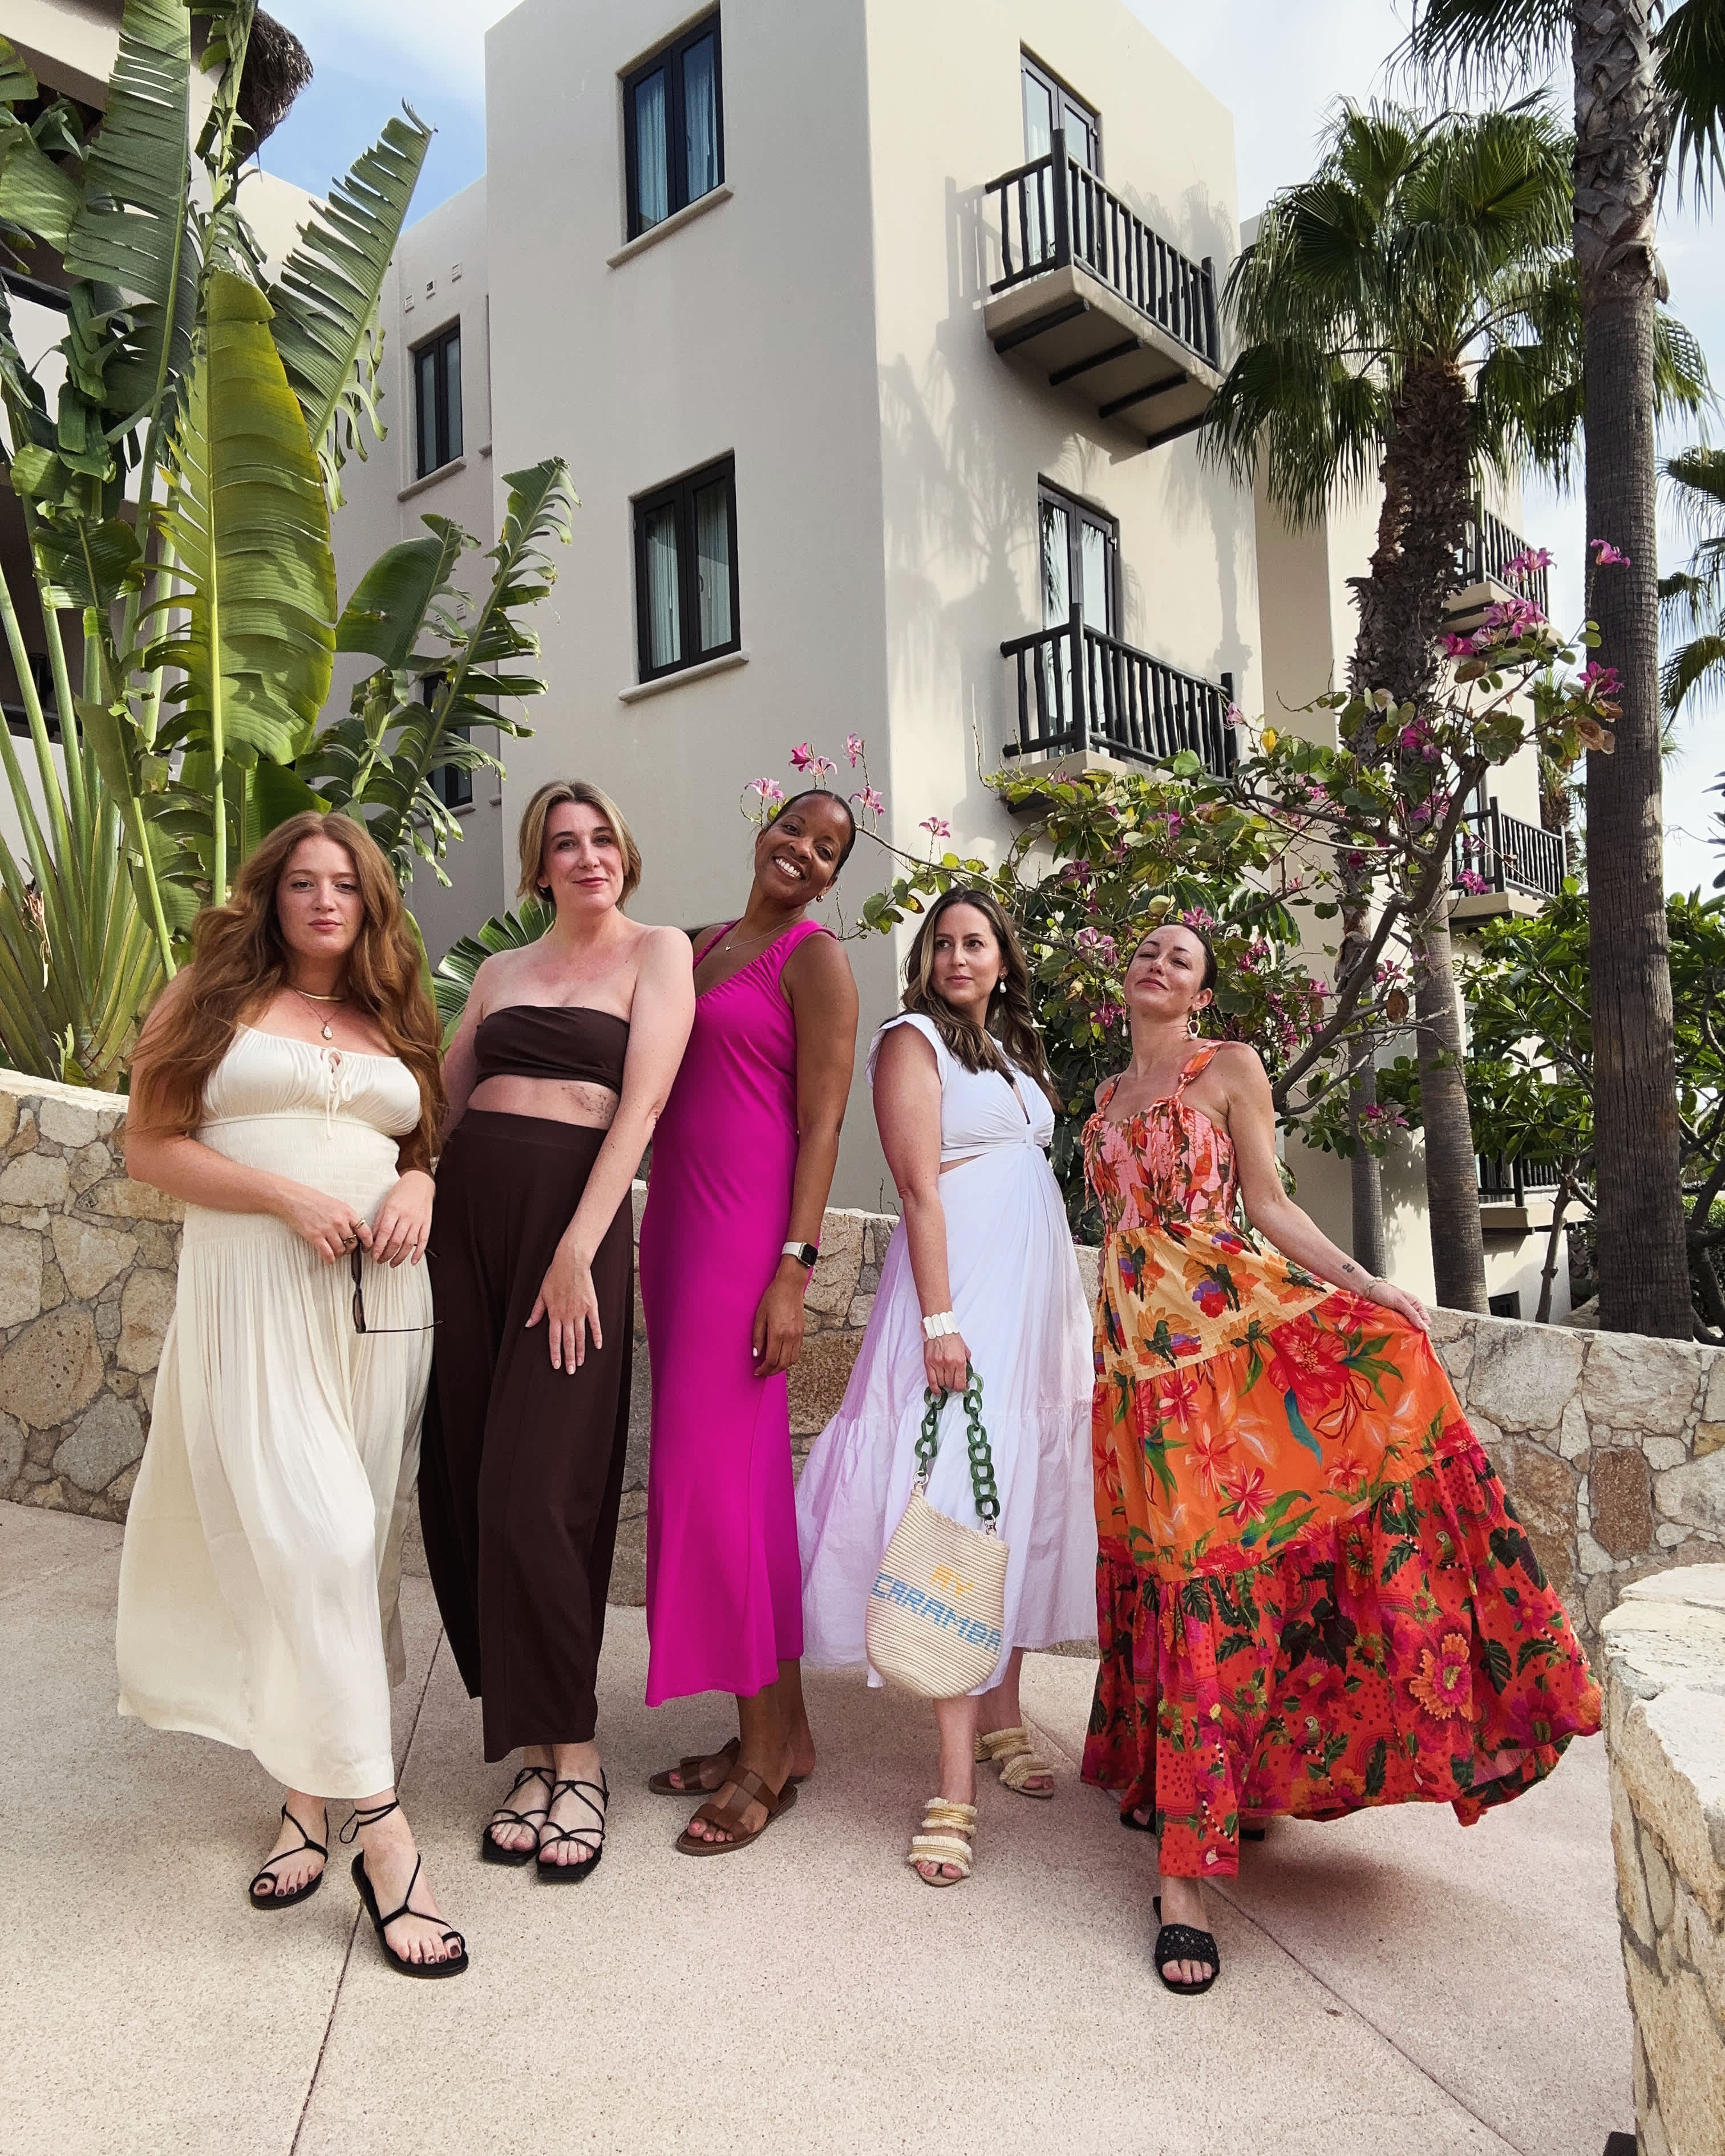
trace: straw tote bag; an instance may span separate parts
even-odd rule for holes
[[[881,1559],[865,1620],[867,1660],[881,1676],[927,1698],[954,1697],[971,1691],[991,1675],[1000,1656],[1009,1548],[996,1529],[1000,1507],[989,1444],[981,1420],[982,1381],[968,1365],[964,1394],[972,1487],[982,1531],[960,1524],[931,1507],[925,1495],[939,1445],[939,1419],[950,1395],[927,1390],[925,1420],[915,1450],[918,1471],[908,1504]]]

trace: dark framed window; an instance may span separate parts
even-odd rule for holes
[[[718,13],[706,18],[623,78],[629,238],[634,238],[718,187],[723,180],[723,128]]]
[[[470,770],[451,764],[444,764],[432,772],[428,778],[431,789],[445,807],[452,809],[470,804],[473,799],[473,775]],[[429,710],[445,679],[441,674],[429,674],[420,677],[419,700]],[[465,726],[454,731],[464,741],[470,740],[472,728]]]
[[[636,498],[634,506],[639,679],[648,680],[740,648],[736,501],[733,459],[727,457],[670,484]]]
[[[1060,80],[1027,53],[1021,53],[1021,74],[1026,162],[1047,156],[1051,147],[1052,132],[1056,126],[1064,128],[1067,153],[1099,178],[1101,175],[1099,117],[1096,111],[1075,96]]]
[[[1039,482],[1039,547],[1044,620],[1046,629],[1066,624],[1073,604],[1081,604],[1087,626],[1117,636],[1121,618],[1118,521],[1045,480]]]
[[[463,455],[460,331],[459,322],[413,350],[416,458],[415,475],[422,478]]]

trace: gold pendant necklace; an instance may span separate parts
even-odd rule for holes
[[[314,1003],[331,1004],[340,1007],[344,1006],[347,999],[345,996],[321,995],[300,990],[290,982],[287,983],[292,992],[310,1007]],[[326,1041],[333,1040],[333,1025],[314,1009],[311,1014],[320,1022],[322,1038]]]

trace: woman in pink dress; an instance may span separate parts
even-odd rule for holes
[[[802,1609],[786,1373],[801,1353],[805,1290],[831,1183],[855,1056],[859,998],[842,947],[806,910],[831,888],[855,839],[855,823],[842,798],[821,789],[792,798],[756,839],[752,889],[743,916],[696,937],[696,1018],[681,1068],[656,1129],[639,1265],[654,1386],[646,1559],[649,1706],[711,1690],[737,1697],[740,1734],[716,1754],[693,1757],[651,1779],[657,1794],[706,1795],[677,1845],[687,1855],[719,1854],[746,1845],[792,1800],[814,1756],[801,1691]]]

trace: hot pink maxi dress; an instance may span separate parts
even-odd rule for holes
[[[709,1691],[751,1697],[778,1679],[779,1661],[802,1656],[801,1580],[785,1374],[756,1379],[750,1339],[756,1312],[779,1261],[788,1228],[798,1144],[795,1023],[780,984],[785,963],[803,941],[829,931],[807,921],[793,927],[741,971],[699,995],[691,1036],[655,1134],[639,1251],[653,1388],[646,1556],[649,1706]]]

